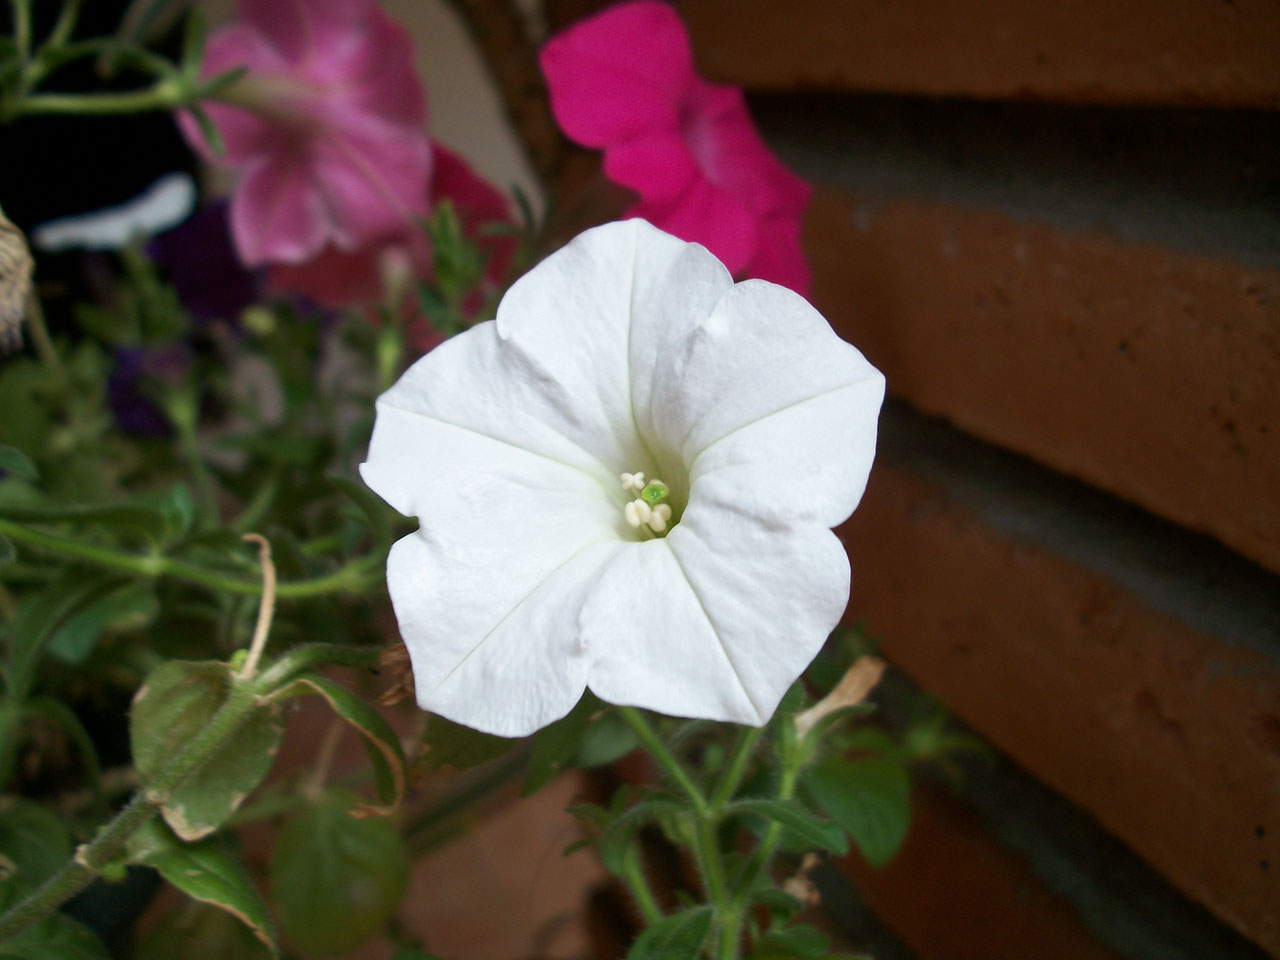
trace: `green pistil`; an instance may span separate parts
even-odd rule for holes
[[[669,493],[669,489],[666,484],[659,481],[653,481],[646,485],[641,492],[640,497],[652,507],[664,501],[667,497]]]

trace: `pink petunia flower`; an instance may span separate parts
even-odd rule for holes
[[[240,21],[215,33],[209,40],[202,73],[207,78],[241,66],[250,71],[205,107],[225,142],[225,156],[214,157],[190,115],[178,118],[188,141],[208,160],[238,169],[242,175],[231,200],[232,233],[239,257],[247,266],[308,261],[329,247],[349,253],[400,230],[406,221],[426,214],[432,154],[425,128],[425,96],[414,69],[411,41],[405,32],[383,14],[375,0],[239,0]]]
[[[604,150],[604,171],[610,179],[636,191],[640,200],[627,211],[682,239],[702,243],[736,275],[765,279],[807,294],[811,276],[800,245],[801,216],[811,194],[808,184],[785,169],[757,134],[739,88],[708,83],[695,73],[689,38],[676,12],[666,2],[640,0],[611,8],[554,36],[541,51],[541,65],[549,86],[553,113],[565,133],[578,144]]]
[[[273,265],[268,274],[270,286],[277,291],[303,294],[321,306],[335,309],[379,303],[384,295],[387,270],[407,270],[413,277],[428,278],[431,271],[431,257],[425,232],[416,218],[407,218],[395,232],[349,252],[331,245],[304,263]],[[517,245],[512,237],[500,235],[481,236],[480,228],[489,224],[511,222],[507,199],[460,158],[437,142],[432,144],[433,160],[428,199],[430,208],[445,200],[454,204],[464,232],[488,255],[486,274],[494,284],[506,273]]]

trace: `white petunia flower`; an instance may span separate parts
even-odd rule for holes
[[[412,662],[421,707],[499,736],[526,735],[568,713],[588,685],[603,700],[681,716],[763,724],[843,614],[849,590],[848,558],[830,528],[846,519],[862,496],[872,460],[884,378],[798,294],[758,279],[737,284],[706,248],[671,237],[639,219],[590,229],[521,278],[503,298],[496,316],[429,352],[380,398],[364,480],[401,513],[420,518],[420,530],[394,544],[388,562],[388,587]]]

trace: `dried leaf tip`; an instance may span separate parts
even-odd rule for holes
[[[795,722],[797,735],[803,737],[824,717],[838,710],[854,706],[862,702],[880,681],[886,668],[884,660],[870,656],[863,656],[856,660],[828,695],[808,709],[796,715]]]

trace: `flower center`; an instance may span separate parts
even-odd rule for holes
[[[624,516],[630,526],[639,530],[646,535],[664,535],[669,527],[673,509],[666,501],[670,493],[669,486],[655,477],[646,483],[643,472],[621,474],[621,481],[624,491],[637,493],[637,497],[624,505]]]

